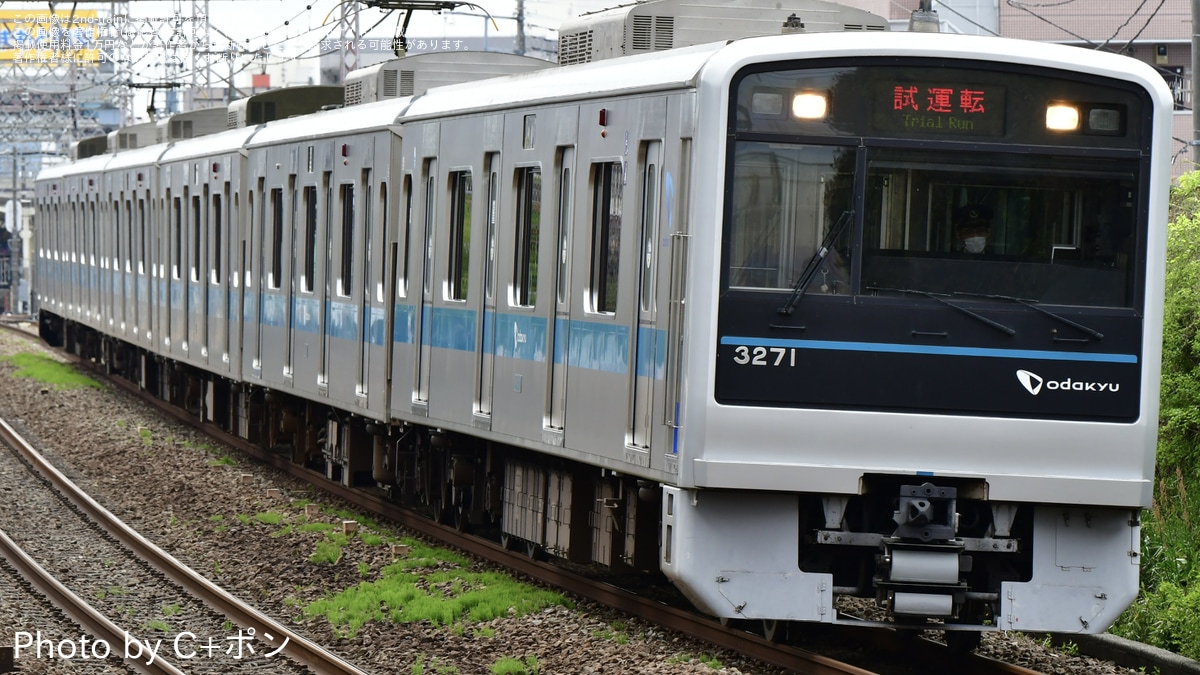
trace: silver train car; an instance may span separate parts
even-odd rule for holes
[[[1067,47],[964,36],[850,31],[753,37],[544,69],[245,127],[48,169],[37,182],[37,289],[43,338],[100,362],[202,417],[349,485],[379,492],[538,555],[664,573],[697,607],[718,617],[759,621],[771,635],[788,622],[843,622],[838,596],[871,597],[897,626],[949,628],[968,647],[983,629],[1097,633],[1111,624],[1138,593],[1140,510],[1150,504],[1156,434],[1172,99],[1160,75],[1131,59]]]

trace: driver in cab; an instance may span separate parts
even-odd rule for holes
[[[989,252],[989,240],[991,233],[991,210],[986,206],[971,204],[957,208],[953,213],[953,227],[955,235],[955,252],[975,255]]]

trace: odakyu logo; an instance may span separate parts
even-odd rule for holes
[[[1105,392],[1115,393],[1119,391],[1120,383],[1078,381],[1071,378],[1063,380],[1047,380],[1038,374],[1025,370],[1016,370],[1016,376],[1021,385],[1032,395],[1037,396],[1044,389],[1051,391],[1094,392],[1098,393]]]

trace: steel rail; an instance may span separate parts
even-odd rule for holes
[[[52,575],[43,568],[5,533],[0,530],[0,554],[35,588],[94,638],[93,642],[103,640],[108,645],[124,645],[128,633],[63,585]],[[146,675],[185,675],[183,671],[168,662],[159,655],[149,664],[136,657],[124,656],[123,661],[130,668]]]
[[[282,653],[320,675],[368,675],[366,673],[237,598],[185,565],[131,528],[94,500],[51,464],[4,420],[0,419],[0,441],[11,446],[73,503],[111,535],[140,557],[211,607],[242,627],[255,629],[274,636],[271,641],[288,639]]]

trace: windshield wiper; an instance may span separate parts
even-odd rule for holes
[[[955,292],[954,296],[975,297],[1004,300],[1024,305],[1053,319],[1087,334],[1101,341],[1105,336],[1100,332],[1071,320],[1065,317],[1045,309],[1037,305],[1037,301],[1011,296],[991,294],[960,292]]]
[[[839,218],[827,233],[820,247],[809,260],[786,302],[778,310],[778,314],[787,316],[792,314],[796,305],[802,298],[807,288],[815,277],[818,269],[830,250],[834,242],[852,218],[855,211],[850,210],[843,212]]]
[[[1016,331],[1007,326],[959,305],[952,303],[945,299],[948,294],[936,294],[931,292],[919,290],[881,287],[868,287],[868,290],[918,295],[932,299],[988,325],[1010,336],[1015,335]]]

